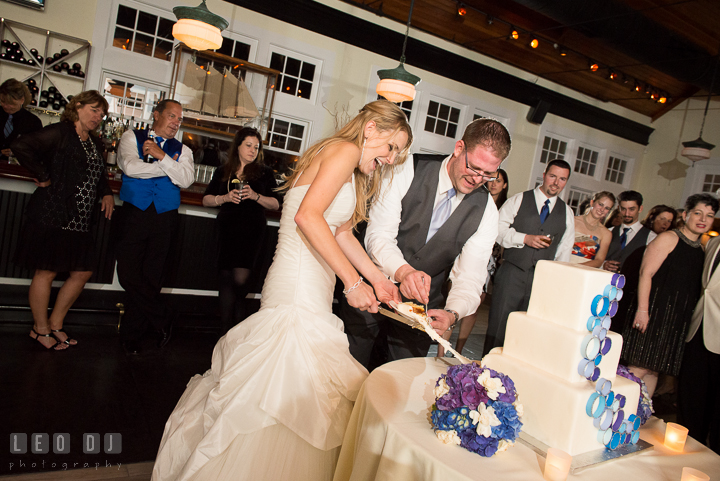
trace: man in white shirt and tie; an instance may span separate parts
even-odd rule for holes
[[[502,346],[504,341],[507,319],[511,312],[527,310],[533,281],[535,265],[540,260],[553,260],[568,261],[574,241],[574,214],[571,208],[558,196],[564,188],[571,174],[571,166],[562,159],[555,159],[547,163],[543,178],[543,183],[537,188],[517,194],[507,200],[500,209],[497,241],[504,249],[503,262],[496,274],[483,354],[487,354],[492,348]]]
[[[479,119],[470,123],[450,156],[414,154],[392,175],[383,180],[381,198],[372,206],[364,240],[369,255],[385,275],[399,284],[402,297],[428,305],[428,315],[434,318],[433,327],[441,334],[456,324],[459,319],[474,312],[478,308],[487,272],[486,268],[497,234],[497,209],[486,189],[480,187],[495,177],[502,161],[508,156],[511,144],[510,136],[503,124],[491,119]],[[370,359],[373,348],[382,350],[386,340],[388,360],[426,356],[431,343],[427,334],[386,318],[351,308],[342,298],[340,310],[353,356],[370,370],[385,360],[383,355]],[[449,274],[451,286],[447,295],[441,291]]]
[[[124,133],[120,141],[118,152],[118,164],[123,172],[123,181],[119,197],[123,201],[120,233],[117,245],[117,271],[120,284],[126,292],[125,311],[120,328],[120,336],[127,354],[138,354],[141,350],[140,339],[150,325],[158,333],[158,347],[163,348],[170,339],[174,314],[160,296],[165,265],[179,223],[180,189],[189,187],[194,181],[194,168],[192,151],[175,138],[183,119],[182,105],[174,100],[167,99],[159,102],[153,113],[155,139],[150,139],[147,130],[129,130]]]
[[[625,261],[636,249],[647,246],[658,234],[643,226],[639,219],[640,214],[643,210],[643,197],[638,191],[625,191],[618,195],[620,213],[623,218],[623,223],[619,226],[611,228],[612,238],[606,258],[602,268],[612,272],[619,272]]]

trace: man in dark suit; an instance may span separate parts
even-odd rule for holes
[[[0,85],[0,104],[2,108],[0,110],[0,159],[7,160],[12,154],[10,147],[11,142],[17,138],[21,134],[35,131],[43,128],[42,123],[39,118],[25,109],[32,99],[31,93],[26,85],[15,79],[8,79]]]
[[[553,260],[568,261],[574,241],[574,213],[566,203],[558,197],[569,179],[571,172],[570,164],[560,159],[556,159],[547,163],[543,178],[543,183],[539,187],[515,195],[506,201],[500,209],[497,241],[504,249],[503,262],[496,274],[493,295],[483,353],[486,354],[495,347],[503,346],[508,315],[514,311],[525,311],[528,307],[536,263],[540,260]]]
[[[643,248],[657,236],[653,231],[643,226],[639,219],[640,214],[643,210],[643,197],[638,191],[625,191],[618,195],[619,207],[623,220],[622,225],[611,228],[612,238],[603,267],[603,269],[613,272],[619,272],[627,258],[639,248]]]
[[[414,299],[428,306],[436,331],[441,334],[456,324],[458,319],[474,312],[478,308],[487,272],[486,268],[497,233],[497,208],[485,189],[479,188],[497,176],[497,169],[509,153],[511,143],[509,134],[503,125],[492,119],[479,119],[469,124],[450,156],[414,154],[393,175],[383,180],[383,195],[370,209],[365,244],[369,255],[384,274],[400,285],[400,291],[405,299]],[[386,340],[389,360],[427,355],[431,342],[427,335],[383,316],[360,311],[349,306],[342,298],[339,315],[343,320],[353,357],[370,369],[383,361],[382,357],[370,360],[377,340],[382,345]],[[447,296],[441,291],[449,272],[451,286]]]

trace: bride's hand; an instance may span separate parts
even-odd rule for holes
[[[393,282],[386,278],[383,278],[383,280],[379,282],[374,283],[373,287],[378,300],[383,303],[390,305],[389,303],[393,301],[396,303],[402,302],[399,292],[398,288]]]
[[[362,311],[368,311],[372,313],[377,313],[378,311],[379,302],[375,296],[372,288],[362,281],[359,286],[346,295],[347,302],[351,306],[359,309]]]

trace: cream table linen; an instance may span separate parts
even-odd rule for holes
[[[512,448],[491,458],[484,458],[457,446],[444,445],[434,436],[429,419],[429,406],[435,401],[432,393],[437,379],[454,360],[439,358],[414,358],[392,362],[373,371],[364,384],[358,396],[345,436],[333,481],[405,480],[412,481],[496,480],[511,481],[541,480],[545,459],[519,442]],[[596,481],[629,480],[680,480],[682,468],[688,466],[704,472],[714,479],[720,475],[720,457],[692,438],[688,438],[685,453],[677,454],[663,447],[665,424],[662,420],[652,417],[641,430],[641,438],[655,445],[655,449],[641,454],[587,469],[576,475],[569,475],[568,480]]]

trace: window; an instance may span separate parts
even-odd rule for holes
[[[272,118],[268,130],[269,142],[269,146],[277,149],[295,153],[299,153],[302,147],[302,143],[305,130],[305,126],[300,124],[293,123],[289,121]]]
[[[597,165],[598,156],[598,152],[580,146],[578,149],[574,171],[591,177],[595,175],[595,169]]]
[[[271,57],[270,68],[280,71],[283,75],[279,75],[275,86],[275,90],[291,95],[307,99],[311,98],[316,65],[311,63],[273,52]]]
[[[151,121],[153,108],[165,92],[159,89],[123,80],[115,79],[106,77],[104,83],[104,89],[103,94],[109,105],[108,114],[112,114],[118,117],[122,115],[127,118],[134,118],[138,121]]]
[[[172,29],[175,22],[165,18],[122,5],[119,5],[113,42],[113,46],[163,60],[170,61],[173,45]]]
[[[540,162],[542,163],[546,163],[555,159],[564,159],[567,147],[567,142],[559,139],[547,136],[544,139]]]
[[[720,175],[706,174],[704,180],[702,187],[702,193],[710,193],[715,194],[720,187]]]
[[[226,55],[232,57],[244,60],[249,60],[251,46],[245,43],[238,41],[236,41],[226,37],[223,37],[223,43],[221,47],[215,51],[218,53]]]
[[[580,190],[569,189],[566,203],[567,203],[576,215],[580,215],[579,208],[580,204],[587,200],[591,199],[591,194]]]
[[[605,175],[605,180],[608,181],[619,184],[623,183],[627,167],[627,161],[616,157],[611,156],[609,157],[608,166]]]
[[[401,110],[405,113],[408,120],[409,121],[411,117],[413,103],[413,99],[408,101],[404,101],[398,104]],[[383,96],[379,95],[377,97],[378,100],[386,100]]]
[[[454,139],[457,133],[460,113],[460,109],[434,101],[429,101],[428,110],[425,125],[425,131],[433,133]]]

